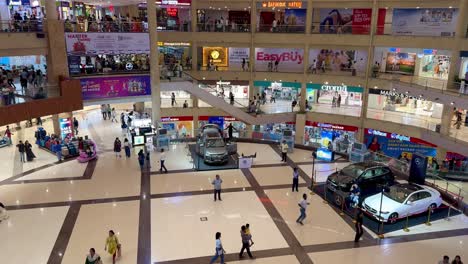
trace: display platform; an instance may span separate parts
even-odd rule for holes
[[[382,228],[382,223],[367,215],[364,212],[364,218],[363,225],[369,229],[376,234],[383,234],[395,231],[402,230],[406,227],[410,229],[414,226],[423,224],[427,222],[428,218],[428,212],[426,212],[408,217],[408,221],[406,217],[401,219],[394,223],[384,223]],[[328,202],[329,205],[341,211],[354,218],[358,210],[359,209],[345,206],[342,208],[335,204],[334,199],[334,194],[326,188],[325,184],[319,184],[314,187],[314,192]],[[435,209],[433,213],[431,213],[430,218],[430,222],[446,218],[449,214],[449,208],[446,204],[442,204],[439,208]],[[450,217],[455,216],[461,214],[461,212],[455,209],[451,208],[450,211]],[[326,197],[325,194],[325,189],[326,191]]]
[[[202,157],[196,153],[196,144],[188,144],[189,148],[193,161],[194,166],[196,170],[200,171],[217,170],[234,169],[238,169],[239,167],[237,154],[235,155],[230,155],[229,154],[227,163],[214,165],[205,163]]]

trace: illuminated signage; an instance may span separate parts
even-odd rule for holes
[[[388,138],[395,139],[402,141],[406,141],[411,142],[411,137],[394,133],[390,133],[384,132],[377,130],[371,129],[367,129],[367,133],[371,135],[386,137]]]
[[[262,7],[267,8],[302,8],[303,6],[303,2],[299,1],[270,1],[266,2],[262,2]]]
[[[203,47],[203,66],[207,66],[210,62],[215,65],[220,66],[228,66],[228,48],[222,47]]]
[[[321,86],[321,90],[339,91],[342,91],[347,92],[347,86],[345,85],[331,85],[325,84]]]
[[[159,40],[158,45],[159,46],[190,46],[191,44],[187,42],[160,42]]]
[[[190,6],[191,4],[191,0],[159,0],[155,2],[157,3],[155,4],[162,5],[169,5],[186,6]]]
[[[177,17],[178,11],[178,9],[176,8],[167,8],[166,10],[168,15],[172,17]]]

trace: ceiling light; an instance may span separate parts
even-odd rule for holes
[[[450,9],[452,9],[452,6],[449,6]]]
[[[421,7],[418,6],[415,8],[419,9]]]
[[[409,91],[404,92],[407,94],[409,94]]]
[[[449,103],[452,105],[454,105],[454,102]]]

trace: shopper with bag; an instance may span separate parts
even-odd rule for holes
[[[104,250],[108,252],[112,257],[113,262],[111,263],[115,264],[116,262],[116,258],[121,256],[121,246],[118,239],[113,230],[111,230],[110,229],[108,238],[106,240],[105,248]]]
[[[222,245],[222,243],[220,239],[221,237],[221,233],[219,232],[217,232],[215,236],[216,242],[215,254],[212,258],[210,262],[210,264],[213,264],[219,257],[220,259],[220,263],[222,264],[226,263],[224,261],[224,257],[225,251]]]

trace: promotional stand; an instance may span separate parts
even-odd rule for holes
[[[349,160],[352,162],[363,162],[371,159],[372,158],[372,154],[368,151],[366,146],[362,143],[354,142],[356,143],[353,143],[351,151],[349,156]]]
[[[284,130],[282,136],[281,142],[285,141],[288,146],[288,153],[293,153],[294,149],[295,140],[294,138],[293,131],[291,130]]]

